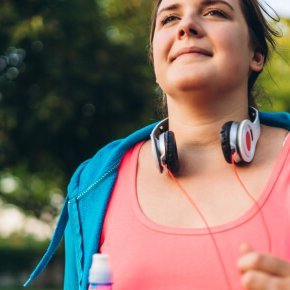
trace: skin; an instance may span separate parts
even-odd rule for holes
[[[263,254],[256,251],[246,244],[242,244],[240,249],[241,253],[241,257],[238,262],[238,266],[242,274],[241,283],[244,289],[256,290],[254,289],[273,290],[286,290],[290,289],[290,263],[286,261],[277,258],[270,255]]]
[[[254,52],[249,46],[250,41],[246,24],[239,5],[237,1],[227,2],[230,6],[223,3],[212,5],[206,5],[197,0],[193,5],[192,1],[178,1],[178,7],[173,10],[163,10],[175,4],[175,0],[166,0],[161,3],[157,17],[157,23],[154,36],[153,45],[154,66],[157,82],[166,93],[180,102],[180,91],[187,99],[189,95],[197,97],[192,101],[199,102],[203,101],[207,107],[209,100],[218,103],[222,102],[217,97],[217,90],[224,99],[235,95],[241,100],[241,96],[246,94],[248,75],[249,71],[260,71],[263,66],[263,59],[262,55]],[[212,55],[208,56],[200,53],[185,54],[174,59],[175,54],[184,48],[193,46],[205,49]],[[206,90],[207,99],[197,96],[197,91],[204,95]],[[209,80],[212,81],[209,87]],[[195,94],[190,94],[193,90]]]
[[[178,178],[185,188],[189,188],[191,195],[205,216],[211,227],[229,222],[241,216],[252,204],[245,196],[243,190],[238,187],[230,165],[225,162],[220,149],[219,131],[222,125],[229,120],[241,121],[247,118],[247,82],[250,72],[262,70],[265,58],[250,45],[248,28],[237,0],[228,0],[207,4],[201,0],[163,0],[159,7],[153,43],[154,68],[157,82],[167,96],[170,129],[175,133],[181,169]],[[183,227],[204,227],[199,217],[183,199],[179,191],[167,174],[157,175],[149,141],[142,146],[139,156],[137,178],[137,192],[140,205],[144,213],[155,222],[166,226]],[[248,290],[290,289],[290,264],[268,254],[262,254],[243,244],[241,248],[241,258],[236,263],[241,272],[241,286]],[[257,200],[269,176],[287,133],[285,130],[261,126],[261,134],[254,159],[251,165],[240,166],[238,170],[242,180],[247,181],[247,187]],[[186,53],[176,57],[180,51],[189,47],[204,49],[207,53]],[[166,206],[163,200],[166,193]],[[233,191],[235,195],[226,194]]]

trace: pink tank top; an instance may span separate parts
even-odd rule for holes
[[[243,289],[240,285],[240,274],[236,265],[240,255],[239,248],[241,242],[248,242],[253,248],[263,252],[267,251],[269,247],[269,241],[267,237],[267,231],[262,221],[261,216],[256,205],[251,208],[238,219],[224,225],[213,227],[211,229],[223,260],[230,286],[228,284],[215,248],[207,229],[181,228],[175,228],[158,225],[145,216],[138,202],[136,190],[136,177],[138,156],[142,143],[140,143],[126,153],[119,168],[119,172],[105,218],[102,234],[100,252],[109,254],[113,275],[113,290],[187,290],[191,289],[202,290],[234,290]],[[271,254],[290,261],[290,217],[289,213],[290,203],[290,137],[289,137],[277,159],[271,175],[258,201],[261,206],[264,219],[271,236]]]

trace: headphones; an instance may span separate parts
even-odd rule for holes
[[[245,162],[250,163],[254,157],[256,145],[260,135],[260,123],[258,110],[252,107],[249,107],[249,119],[244,120],[240,123],[235,121],[229,121],[223,125],[220,131],[221,146],[224,157],[227,162],[231,164],[232,154],[235,163]],[[163,171],[163,166],[165,166],[174,174],[178,173],[179,169],[179,165],[177,148],[174,133],[168,130],[168,117],[158,123],[154,128],[150,135],[153,153],[157,167],[158,167],[161,174]]]

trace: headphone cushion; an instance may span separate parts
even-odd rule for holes
[[[230,135],[231,127],[233,123],[233,121],[229,121],[223,125],[220,132],[221,144],[222,151],[226,161],[229,163],[231,163],[231,153],[232,155],[230,144]]]
[[[179,165],[177,149],[174,133],[172,131],[168,131],[163,134],[165,134],[164,138],[165,142],[165,149],[166,163],[169,170],[174,174],[176,174],[179,170]]]

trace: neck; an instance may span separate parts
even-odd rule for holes
[[[204,164],[226,164],[221,150],[220,136],[219,133],[224,123],[231,121],[241,121],[248,118],[248,107],[246,101],[244,103],[235,101],[223,105],[222,102],[204,105],[189,104],[185,102],[181,103],[174,98],[168,97],[168,105],[169,129],[174,132],[178,150],[179,158],[182,163],[186,163],[190,160],[194,160],[195,165],[200,159],[200,164],[197,166],[204,166]]]
[[[191,147],[210,146],[219,143],[219,133],[223,124],[229,121],[241,121],[248,118],[248,110],[247,99],[239,97],[234,98],[216,98],[216,103],[212,98],[212,102],[198,103],[191,101],[189,97],[182,102],[179,99],[168,96],[167,100],[169,121],[169,129],[174,132],[178,143],[181,146]]]

